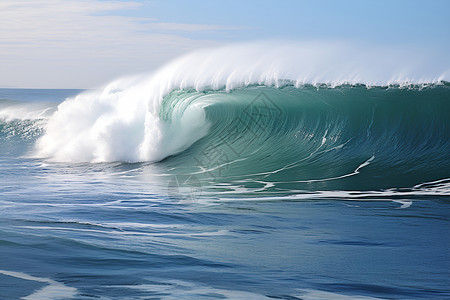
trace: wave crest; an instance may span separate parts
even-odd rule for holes
[[[131,162],[146,161],[158,161],[183,151],[209,133],[211,124],[205,113],[205,109],[215,103],[226,101],[222,96],[234,90],[255,85],[278,87],[293,85],[298,88],[310,84],[318,88],[322,84],[335,87],[347,84],[363,84],[367,86],[376,86],[437,83],[448,78],[444,70],[430,70],[422,56],[403,52],[383,51],[339,43],[312,42],[299,44],[280,44],[273,46],[268,43],[253,43],[199,51],[177,59],[151,75],[130,77],[115,81],[96,91],[85,92],[62,103],[46,125],[44,136],[37,143],[37,155],[60,161],[83,161],[96,162],[119,161]],[[202,92],[217,91],[213,96],[209,95],[206,99],[197,94],[193,95],[182,93],[175,97],[170,93],[177,90]],[[170,110],[165,103],[170,97]]]

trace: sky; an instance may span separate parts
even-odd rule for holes
[[[288,0],[258,1],[244,0],[210,1],[152,0],[0,0],[0,87],[23,88],[92,88],[124,75],[149,72],[157,69],[176,57],[198,49],[248,41],[281,40],[295,41],[310,40],[346,41],[394,47],[398,45],[408,48],[437,49],[446,54],[450,48],[450,1],[444,0]]]

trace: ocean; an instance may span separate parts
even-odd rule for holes
[[[318,83],[276,78],[241,76],[235,81],[230,74],[189,82],[165,69],[157,75],[121,79],[95,90],[0,89],[0,299],[394,299],[450,299],[450,211],[450,84],[444,81],[382,84],[370,85],[365,82]],[[155,83],[155,77],[163,75],[172,80]]]

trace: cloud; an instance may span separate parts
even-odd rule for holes
[[[134,18],[105,15],[94,15],[97,13],[108,11],[128,9],[137,7],[136,3],[101,2],[97,1],[78,1],[38,0],[36,1],[5,1],[0,4],[0,32],[3,42],[15,43],[37,43],[41,44],[51,41],[66,41],[76,39],[85,39],[108,32],[108,30],[119,29],[123,32],[130,31],[136,26]]]
[[[145,18],[124,14],[141,8],[142,3],[125,1],[75,0],[2,0],[0,4],[0,64],[3,70],[0,75],[0,85],[31,86],[74,86],[89,87],[125,73],[140,72],[154,68],[177,55],[201,47],[217,45],[218,41],[192,39],[182,34],[188,32],[203,32],[237,30],[242,28],[208,24],[189,24],[161,22],[150,16]]]
[[[249,27],[243,26],[224,26],[220,25],[202,24],[192,24],[176,23],[155,22],[153,23],[149,23],[146,27],[150,29],[165,31],[215,31],[232,30],[236,30],[249,29]]]

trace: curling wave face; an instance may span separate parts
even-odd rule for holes
[[[197,142],[184,152],[166,160],[167,164],[185,173],[212,178],[223,178],[234,179],[246,176],[272,182],[295,182],[302,186],[320,188],[326,187],[331,188],[336,179],[341,179],[337,187],[342,188],[348,178],[354,188],[356,178],[368,188],[380,188],[379,178],[383,178],[384,186],[405,186],[448,177],[450,155],[447,150],[450,146],[449,132],[450,124],[445,112],[450,110],[450,86],[442,85],[424,89],[412,88],[406,89],[381,87],[369,89],[363,86],[342,86],[338,88],[295,87],[287,86],[280,88],[254,86],[232,91],[189,92],[183,91],[173,92],[164,100],[161,111],[168,115],[177,116],[172,110],[178,107],[172,103],[182,98],[189,99],[190,104],[204,107],[206,122],[211,125],[208,135]],[[349,178],[364,171],[364,176]]]

